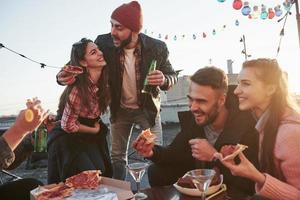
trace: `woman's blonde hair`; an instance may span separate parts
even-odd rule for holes
[[[287,78],[287,74],[282,71],[278,63],[275,59],[259,58],[260,59],[250,60],[243,63],[243,68],[256,68],[256,75],[258,79],[267,85],[272,85],[276,88],[271,98],[269,107],[270,114],[268,119],[264,128],[264,137],[262,142],[261,157],[260,162],[261,170],[270,174],[278,178],[280,175],[276,171],[274,163],[274,157],[273,152],[277,134],[281,119],[287,107],[296,111],[300,111],[297,105],[291,96],[288,89]]]

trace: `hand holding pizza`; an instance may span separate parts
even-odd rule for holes
[[[153,151],[152,149],[154,145],[155,135],[151,133],[149,129],[142,131],[141,133],[134,142],[133,141],[132,147],[136,149],[138,153],[139,154],[144,157],[150,157],[153,155]]]
[[[230,159],[226,160],[222,159],[220,160],[222,164],[228,168],[234,176],[239,176],[244,177],[250,179],[259,184],[259,185],[264,183],[265,179],[265,176],[255,168],[255,166],[247,159],[243,153],[244,152],[240,152],[238,155],[240,159],[241,162],[238,164],[235,163],[233,159]]]

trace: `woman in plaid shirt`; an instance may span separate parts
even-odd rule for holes
[[[104,175],[111,176],[111,167],[109,154],[106,140],[107,128],[100,120],[100,115],[106,111],[109,101],[109,94],[107,84],[106,62],[103,57],[102,53],[94,43],[90,39],[83,38],[72,46],[70,65],[83,67],[83,73],[76,76],[76,81],[73,85],[67,86],[61,96],[59,106],[58,114],[62,116],[60,127],[56,127],[49,135],[55,136],[50,143],[48,140],[48,149],[49,153],[48,164],[48,182],[50,183],[62,181],[71,176],[86,170],[91,170],[100,169]]]

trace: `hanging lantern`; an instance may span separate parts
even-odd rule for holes
[[[235,25],[238,26],[239,26],[239,21],[237,20],[235,20]]]
[[[206,39],[206,35],[207,36],[205,32],[204,31],[202,35],[204,39],[205,37]]]
[[[175,42],[177,40],[177,36],[175,35],[173,39],[174,39]]]
[[[224,0],[218,0],[218,2],[222,3],[226,1]]]
[[[272,8],[269,8],[268,11],[268,17],[269,19],[273,19],[275,15],[275,13]]]
[[[243,4],[242,0],[234,0],[233,4],[233,8],[237,10],[241,9],[243,5]]]
[[[182,36],[182,39],[186,38],[185,37],[184,33]]]
[[[168,35],[166,35],[165,38],[165,40],[168,40]]]
[[[159,32],[158,38],[161,38],[162,37],[160,33]]]
[[[251,14],[252,19],[257,19],[259,17],[259,13],[258,6],[256,5],[254,6],[253,7],[253,12]]]
[[[282,13],[281,7],[282,6],[278,5],[274,7],[275,13],[276,16],[279,17],[283,14]]]
[[[261,11],[261,13],[260,18],[264,20],[268,18],[268,12],[266,10],[266,6],[262,4]]]
[[[196,35],[194,33],[193,35],[193,39],[195,40],[196,39]]]
[[[244,16],[246,16],[250,14],[251,10],[250,5],[249,7],[249,2],[245,1],[247,2],[244,2],[244,6],[241,11]]]

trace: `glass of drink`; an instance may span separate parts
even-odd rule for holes
[[[205,196],[208,188],[216,172],[212,169],[196,169],[188,172],[186,174],[192,178],[193,182],[196,187],[201,193],[201,199],[204,200],[205,200]]]
[[[129,172],[135,181],[136,182],[137,190],[136,194],[135,195],[135,199],[146,199],[147,197],[147,195],[141,192],[140,191],[140,183],[143,176],[145,172],[148,165],[148,163],[140,162],[137,162],[129,164],[128,163],[127,167],[129,171]]]

